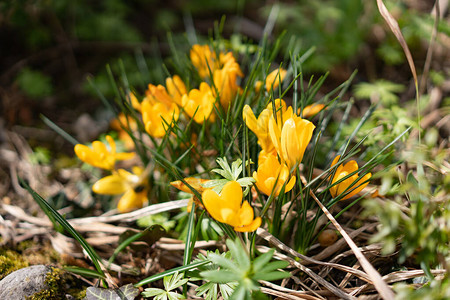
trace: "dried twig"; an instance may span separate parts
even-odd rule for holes
[[[325,280],[310,269],[294,259],[288,256],[282,254],[278,252],[275,252],[274,257],[287,261],[292,265],[296,267],[305,273],[312,278],[317,282],[328,290],[335,295],[344,299],[354,299],[353,297],[332,285],[332,284]],[[257,249],[262,252],[266,252],[270,250],[268,247],[258,246]]]
[[[327,216],[346,241],[354,253],[356,257],[365,271],[372,281],[375,287],[383,299],[394,299],[394,294],[390,287],[383,280],[381,276],[370,263],[350,237],[342,228],[340,225],[315,195],[311,190],[310,193],[313,198],[322,210]]]

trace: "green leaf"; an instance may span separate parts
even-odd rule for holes
[[[180,273],[177,272],[172,275],[168,276],[165,276],[163,280],[164,288],[165,286],[166,291],[170,291],[177,288],[182,285],[188,282],[190,280],[188,279],[183,279],[184,274]]]
[[[166,291],[162,289],[156,288],[146,288],[141,294],[142,296],[147,297],[151,297],[164,294],[166,293]]]
[[[242,186],[240,187],[246,187],[252,185],[255,181],[256,180],[252,177],[243,177],[245,178],[241,178],[236,181]]]
[[[99,278],[106,278],[101,274],[100,274],[95,270],[80,267],[76,267],[64,266],[63,269],[69,272],[86,277]]]
[[[118,289],[107,289],[92,287],[87,288],[85,300],[114,300],[118,299],[125,300],[132,300],[137,297],[139,293],[139,289],[135,287],[131,284],[126,284],[128,285],[123,286]]]
[[[236,260],[239,269],[244,270],[249,270],[251,262],[247,252],[243,247],[240,241],[241,240],[236,239],[235,241],[228,239],[226,243],[232,255]]]
[[[255,273],[259,272],[259,270],[265,266],[271,259],[275,251],[276,250],[272,249],[271,250],[256,258],[253,262],[253,268]]]
[[[196,296],[201,297],[202,295],[204,299],[218,299],[218,284],[212,282],[208,282],[204,284],[195,289],[196,293]]]
[[[226,283],[234,281],[238,281],[241,279],[239,275],[239,274],[229,270],[215,270],[211,271],[204,271],[199,274],[205,279],[213,282],[220,283]]]
[[[282,271],[272,271],[274,272],[260,273],[256,273],[253,277],[254,280],[261,280],[270,281],[274,281],[290,277],[291,275],[290,273]]]
[[[233,179],[233,178],[232,174],[226,171],[227,170],[218,169],[214,169],[210,171],[217,173],[223,177],[228,181],[234,180]]]
[[[219,158],[217,158],[216,162],[218,163],[221,168],[229,173],[231,173],[231,169],[229,165],[226,157],[221,158],[220,156]]]
[[[237,180],[237,179],[242,171],[242,160],[240,159],[236,159],[232,164],[231,169],[233,170],[231,171],[233,180]]]
[[[282,269],[288,266],[290,264],[286,261],[274,261],[267,264],[257,271],[263,273],[268,272],[279,269]]]
[[[154,275],[144,279],[135,284],[136,288],[152,282],[163,278],[168,275],[175,274],[173,273],[187,271],[193,269],[210,262],[209,260],[204,260],[206,261],[201,261],[189,264],[189,265],[182,266],[168,270],[164,272],[157,274]]]
[[[398,84],[385,80],[378,80],[372,83],[360,83],[355,86],[355,96],[359,98],[372,99],[378,99],[384,104],[388,106],[395,104],[398,100],[398,96],[394,93],[401,93],[404,89],[404,85]]]
[[[50,219],[55,224],[57,222],[78,241],[84,250],[85,250],[92,261],[98,273],[105,277],[105,275],[100,265],[101,259],[95,251],[77,231],[44,199],[29,186],[22,178],[18,177],[19,180],[22,186],[31,194],[33,198],[39,205],[44,211]]]
[[[75,145],[81,143],[73,137],[45,116],[41,114],[40,117],[47,126],[48,126],[65,139],[70,143],[75,146]]]
[[[224,257],[224,256],[214,253],[207,255],[211,262],[218,265],[223,268],[226,268],[231,270],[235,270],[240,267],[236,264],[236,263],[229,259]]]

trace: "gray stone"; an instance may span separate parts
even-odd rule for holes
[[[20,269],[10,274],[4,278],[0,282],[0,299],[4,300],[8,299],[9,300],[21,300],[31,296],[36,293],[48,288],[45,282],[47,273],[51,272],[53,270],[51,268],[43,265],[36,265],[21,269]]]

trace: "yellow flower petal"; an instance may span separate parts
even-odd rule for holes
[[[229,182],[225,184],[222,190],[221,197],[222,200],[227,202],[227,207],[231,208],[234,212],[238,211],[241,205],[243,194],[242,189],[239,183],[235,181],[229,181]]]
[[[146,190],[141,192],[137,193],[132,189],[129,189],[120,199],[117,208],[120,213],[124,213],[132,211],[137,209],[142,208],[143,205],[147,200]]]
[[[261,217],[257,217],[249,224],[244,226],[234,227],[234,230],[240,232],[252,232],[258,229],[261,225],[262,221]]]
[[[368,181],[371,177],[371,173],[368,173],[363,177],[358,180],[357,179],[357,183],[351,187],[351,192],[343,198],[343,200],[347,199],[353,196],[354,196],[360,192],[367,186],[369,182]],[[358,183],[361,182],[361,184]],[[368,182],[365,182],[366,181]]]
[[[325,106],[324,104],[314,104],[304,107],[304,108],[302,112],[302,117],[304,118],[308,118],[313,116],[320,112]]]
[[[241,203],[243,194],[239,183],[235,181],[229,181],[223,188],[220,196],[215,192],[211,190],[204,191],[202,195],[203,203],[210,215],[215,219],[220,222],[228,224],[235,228],[247,230],[247,226],[253,226],[252,229],[258,221],[254,224],[253,216],[254,218],[253,210],[246,200],[241,207]]]
[[[275,155],[267,155],[266,157],[259,160],[259,166],[257,171],[253,173],[253,178],[255,179],[257,188],[263,193],[270,196],[273,192],[274,196],[278,196],[284,184],[286,183],[285,189],[284,191],[285,193],[291,190],[294,186],[296,180],[294,175],[289,179],[290,173],[288,167],[284,163],[280,163]]]
[[[107,176],[99,180],[93,185],[92,190],[96,193],[101,194],[112,195],[121,194],[127,191],[127,190],[129,186],[125,180],[119,174],[115,173],[115,174]]]
[[[254,214],[253,209],[248,202],[249,201],[244,201],[239,211],[238,215],[239,221],[239,225],[243,225],[246,226],[250,224],[254,219]]]
[[[344,193],[349,193],[340,200],[345,200],[359,193],[368,185],[368,181],[371,177],[371,172],[362,177],[359,177],[357,172],[340,183],[336,184],[335,183],[350,174],[358,170],[358,164],[353,159],[345,164],[340,164],[336,170],[333,179],[331,180],[331,184],[335,184],[329,189],[331,195],[335,198]],[[340,156],[336,156],[330,166],[334,166],[339,160]]]
[[[114,140],[107,134],[106,139],[111,147],[109,151],[105,144],[99,141],[94,141],[92,144],[92,149],[84,145],[79,144],[75,145],[74,149],[75,153],[82,161],[91,165],[97,167],[109,170],[113,169],[116,160],[123,160],[131,158],[135,154],[131,153],[116,153],[116,146]]]
[[[206,209],[211,216],[216,220],[220,222],[225,223],[225,221],[222,217],[222,212],[221,214],[222,206],[222,202],[218,194],[212,190],[208,189],[209,190],[205,190],[202,194],[202,201]]]
[[[283,69],[277,69],[273,71],[266,77],[266,88],[267,92],[270,92],[271,89],[275,90],[279,85],[281,81],[282,83],[287,73],[287,71]]]
[[[249,105],[245,105],[243,109],[243,119],[245,123],[250,130],[255,133],[257,132],[257,120],[250,106]]]
[[[199,89],[192,89],[187,95],[183,95],[182,102],[183,108],[185,112],[189,117],[194,118],[195,123],[202,124],[206,120],[211,119],[209,120],[214,121],[214,116],[213,112],[214,104],[216,100],[212,93],[211,89],[207,83],[203,82],[200,85]]]
[[[207,189],[203,187],[203,184],[209,181],[210,180],[191,177],[186,177],[188,178],[184,178],[185,182],[200,193],[200,194]],[[184,192],[188,193],[193,194],[192,190],[185,184],[180,180],[176,181],[170,182],[171,185]]]
[[[181,100],[182,96],[188,92],[184,83],[178,75],[176,75],[171,78],[170,77],[166,79],[166,85],[167,91],[170,96],[175,103],[180,106],[182,105]]]
[[[307,146],[311,140],[313,131],[315,127],[310,121],[295,116],[288,119],[283,125],[281,132],[280,145],[281,143],[281,153],[279,153],[286,162],[291,170],[299,164],[301,163],[303,156]]]

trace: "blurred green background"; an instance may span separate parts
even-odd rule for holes
[[[330,81],[332,86],[347,79],[355,69],[359,70],[356,82],[372,81],[382,77],[405,85],[409,82],[410,74],[401,48],[379,15],[375,1],[349,0],[289,1],[264,1],[248,0],[218,1],[196,0],[191,1],[117,0],[97,1],[39,0],[0,1],[0,86],[2,122],[8,128],[15,125],[35,126],[39,114],[43,112],[58,124],[71,124],[84,112],[92,114],[102,104],[86,78],[91,77],[99,91],[108,97],[112,94],[105,68],[110,63],[114,69],[120,57],[132,85],[145,87],[148,82],[160,82],[167,74],[161,74],[158,67],[170,53],[169,37],[175,47],[188,50],[192,43],[204,41],[213,36],[214,26],[224,17],[222,34],[224,38],[247,39],[256,44],[262,39],[265,29],[269,31],[272,40],[284,33],[281,46],[284,55],[295,49],[304,52],[313,49],[314,53],[304,64],[302,71],[308,75],[330,71]],[[399,1],[387,0],[386,5],[398,20],[420,70],[423,64],[434,21],[431,12],[434,1]],[[448,61],[448,52],[435,53],[435,66],[432,75],[445,76],[443,62]],[[448,37],[450,27],[444,16],[439,25],[440,32]],[[448,40],[438,39],[444,49],[448,49]]]

